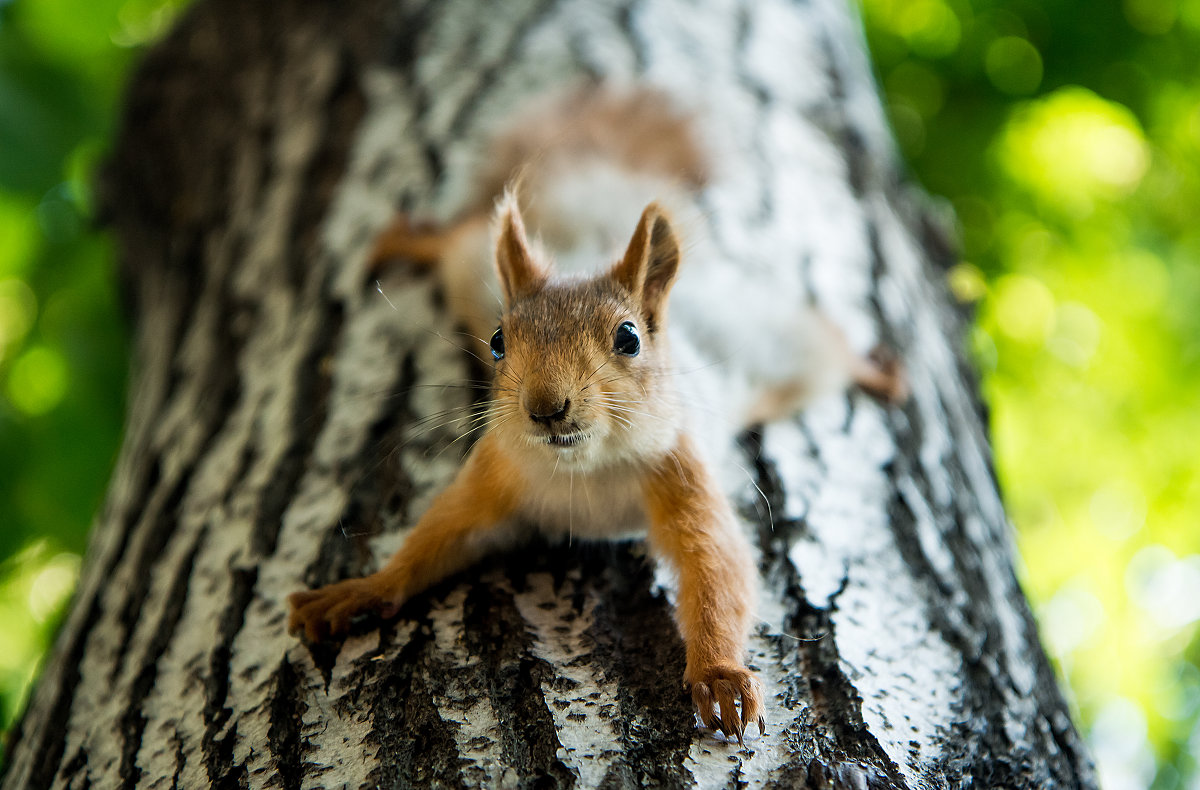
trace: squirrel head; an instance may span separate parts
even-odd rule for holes
[[[604,273],[588,279],[557,279],[528,241],[516,202],[509,194],[499,207],[496,261],[506,307],[490,345],[497,364],[493,387],[491,430],[513,446],[527,448],[559,463],[579,468],[595,468],[619,462],[643,459],[669,450],[678,432],[678,413],[667,375],[666,319],[668,296],[680,263],[680,246],[667,215],[656,202],[646,206],[624,255]]]

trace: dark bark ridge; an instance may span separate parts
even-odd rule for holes
[[[127,435],[105,508],[98,518],[74,605],[7,755],[3,787],[959,787],[1094,787],[1094,779],[1017,584],[974,385],[954,342],[962,328],[936,280],[941,247],[921,201],[902,184],[854,19],[841,4],[515,1],[487,13],[465,2],[200,3],[139,69],[105,183],[107,214],[122,244],[122,278],[137,320],[137,362]],[[683,650],[670,619],[669,594],[637,545],[540,546],[495,557],[410,602],[392,623],[365,623],[344,644],[308,648],[285,634],[287,592],[371,569],[397,546],[411,520],[453,473],[466,444],[437,412],[470,405],[473,371],[427,277],[389,271],[379,294],[362,267],[372,239],[397,206],[444,219],[463,203],[480,141],[521,101],[573,77],[653,81],[711,119],[721,174],[704,198],[715,244],[830,313],[860,349],[882,339],[903,350],[915,397],[892,413],[856,394],[823,402],[803,416],[742,437],[744,477],[729,480],[760,553],[763,622],[752,637],[750,661],[768,688],[768,734],[741,747],[697,732],[681,685]]]

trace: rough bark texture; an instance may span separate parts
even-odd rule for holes
[[[131,88],[125,123],[105,181],[108,212],[123,247],[123,279],[139,329],[129,428],[107,503],[98,520],[75,602],[9,751],[3,787],[739,787],[1092,787],[1095,781],[1012,571],[1012,552],[972,377],[956,345],[962,326],[937,284],[944,250],[916,198],[903,187],[852,12],[838,0],[633,0],[620,4],[570,0],[341,2],[206,0],[147,59]],[[767,735],[740,746],[697,731],[680,683],[684,660],[664,589],[637,545],[538,547],[489,560],[412,601],[393,623],[367,625],[342,645],[310,650],[285,634],[286,593],[360,572],[385,558],[462,457],[451,426],[428,428],[427,415],[471,399],[456,383],[474,377],[427,277],[389,272],[381,296],[363,266],[372,239],[398,206],[444,218],[463,202],[479,143],[520,99],[579,76],[653,81],[701,112],[721,153],[716,181],[706,196],[713,236],[726,253],[801,286],[863,348],[882,338],[902,350],[915,396],[903,410],[887,411],[857,394],[828,400],[796,419],[743,438],[745,476],[728,481],[761,553],[762,623],[751,638],[751,663],[767,686]]]

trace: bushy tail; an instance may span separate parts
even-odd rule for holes
[[[671,98],[659,90],[644,86],[624,90],[606,86],[590,85],[529,104],[492,141],[477,185],[474,209],[486,211],[511,183],[538,179],[585,162],[603,161],[622,170],[671,181],[684,189],[698,190],[708,182],[711,164],[692,117],[677,107]],[[533,184],[520,192],[534,192]]]

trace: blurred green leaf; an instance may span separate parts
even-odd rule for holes
[[[95,112],[81,93],[79,83],[70,73],[42,60],[18,39],[10,26],[0,24],[0,150],[7,152],[0,160],[0,189],[18,193],[41,193],[60,180],[62,163],[79,139],[96,128]]]
[[[0,5],[0,152],[0,338],[0,499],[0,659],[0,733],[11,724],[74,580],[88,527],[100,505],[120,437],[128,351],[126,329],[117,306],[111,245],[91,228],[91,180],[113,126],[120,87],[140,45],[162,33],[181,3],[161,0],[18,0]]]

